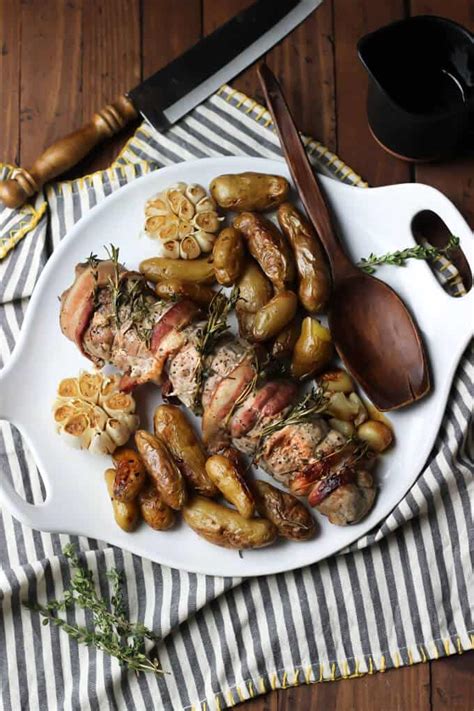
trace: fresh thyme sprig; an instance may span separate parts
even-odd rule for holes
[[[192,407],[193,411],[197,414],[201,414],[200,395],[205,374],[204,363],[205,358],[212,353],[218,340],[228,331],[229,327],[227,319],[230,312],[234,307],[237,301],[239,294],[238,288],[234,287],[228,298],[220,291],[214,296],[209,306],[208,317],[204,325],[197,330],[196,335],[196,349],[199,354],[199,361],[195,371],[196,390]]]
[[[388,253],[378,256],[371,253],[369,257],[363,258],[358,262],[358,266],[368,274],[372,274],[376,271],[376,267],[385,264],[397,266],[405,266],[408,259],[427,260],[432,260],[444,256],[448,256],[450,251],[458,247],[460,241],[458,237],[451,236],[446,247],[439,249],[430,245],[419,245]]]
[[[311,420],[315,415],[323,413],[327,409],[328,401],[323,388],[318,387],[311,390],[305,396],[298,404],[294,406],[282,417],[269,423],[261,429],[254,459],[256,463],[261,456],[264,443],[269,436],[283,428],[289,425],[297,425]]]
[[[107,574],[112,582],[111,608],[109,608],[105,600],[98,596],[94,583],[91,571],[81,564],[72,546],[68,545],[64,549],[64,555],[69,559],[74,572],[69,586],[65,591],[62,599],[51,601],[45,605],[28,602],[23,603],[28,609],[38,612],[43,618],[43,624],[52,624],[62,629],[80,644],[93,646],[115,658],[124,666],[136,672],[150,671],[156,673],[163,673],[158,660],[147,655],[145,647],[145,640],[156,642],[157,638],[153,632],[140,623],[132,623],[126,618],[122,592],[123,579],[120,573],[114,569]],[[70,624],[65,620],[58,616],[58,612],[70,609],[74,604],[92,613],[93,629]]]

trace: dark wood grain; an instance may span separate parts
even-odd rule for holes
[[[432,663],[431,678],[431,691],[432,711],[472,711],[474,707],[474,685],[473,681],[474,653],[459,655],[454,655],[445,659],[440,662]]]
[[[1,142],[3,155],[0,160],[16,164],[19,160],[19,128],[20,106],[20,43],[21,29],[20,0],[12,0],[0,2],[0,110],[2,130]]]
[[[253,0],[8,0],[0,0],[0,107],[1,113],[0,158],[10,161],[32,161],[47,144],[80,125],[101,106],[168,61],[244,7]],[[435,165],[418,166],[415,172],[380,149],[368,131],[365,109],[366,76],[354,49],[361,34],[407,14],[432,13],[450,17],[474,29],[474,0],[324,0],[322,6],[300,27],[267,55],[267,61],[281,79],[299,126],[338,151],[345,161],[375,185],[408,180],[412,175],[445,191],[474,225],[474,200],[471,178],[474,174],[472,155]],[[238,707],[243,711],[312,711],[318,709],[345,711],[398,710],[466,711],[474,708],[472,675],[473,653],[360,678],[276,691]],[[246,93],[262,99],[254,66],[242,74],[232,85]],[[110,144],[77,170],[77,175],[108,164],[119,145]]]
[[[21,44],[20,51],[21,75],[20,98],[20,162],[27,167],[33,162],[47,145],[81,125],[82,121],[81,70],[81,2],[54,0],[44,0],[40,3],[31,1],[21,3]]]
[[[137,84],[141,78],[141,59],[140,0],[102,0],[96,3],[84,0],[82,12],[82,56],[81,113],[82,123],[88,120],[96,110]],[[84,164],[74,171],[75,175],[87,173],[105,167],[110,164],[134,129],[133,124],[119,135],[109,140],[103,148],[97,150]]]

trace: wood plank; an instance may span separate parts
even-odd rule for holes
[[[461,148],[458,155],[453,159],[431,164],[421,164],[416,167],[416,180],[435,186],[446,194],[461,211],[472,227],[474,227],[474,160],[472,149],[470,151]],[[411,0],[411,11],[412,15],[425,14],[433,14],[447,17],[467,27],[470,31],[474,31],[474,0],[467,0],[449,3],[445,0]]]
[[[325,0],[309,17],[277,46],[267,54],[266,61],[280,80],[290,107],[294,113],[299,129],[306,134],[318,139],[332,150],[336,150],[336,97],[334,75],[334,34],[332,2]]]
[[[21,4],[21,58],[20,119],[20,161],[25,166],[30,165],[47,145],[79,125],[82,121],[80,88],[81,82],[81,2],[56,0],[43,0],[39,2],[30,0]]]
[[[366,111],[367,75],[357,55],[357,41],[365,34],[394,20],[403,18],[405,14],[405,0],[384,0],[384,2],[374,2],[370,0],[334,0],[334,21],[336,68],[336,91],[338,152],[345,162],[357,172],[366,178],[371,185],[391,184],[410,180],[410,168],[407,164],[389,155],[376,142],[369,131]]]
[[[87,122],[93,113],[122,93],[136,85],[141,78],[140,25],[140,0],[103,0],[99,3],[86,1],[83,6],[82,21],[82,121]],[[137,125],[129,127],[118,136],[113,138],[79,166],[75,174],[83,174],[109,166]]]
[[[430,670],[428,664],[419,664],[359,678],[299,686],[273,692],[263,697],[238,705],[239,711],[294,711],[302,709],[338,709],[338,711],[346,711],[364,709],[382,709],[386,711],[403,711],[407,709],[415,709],[419,711],[430,711]],[[445,708],[452,709],[448,704]]]
[[[13,163],[19,162],[20,78],[21,47],[20,42],[20,22],[21,18],[20,5],[20,0],[0,0],[0,87],[4,87],[0,94],[0,113],[2,117],[1,161]]]
[[[185,51],[201,38],[201,0],[188,0],[177,7],[176,0],[142,0],[142,58],[143,74],[145,78],[162,67]]]
[[[470,652],[462,655],[455,655],[438,660],[431,665],[431,681],[432,687],[431,691],[432,711],[466,711],[474,709],[474,685],[473,681],[474,653]]]
[[[280,79],[299,127],[304,132],[317,138],[334,150],[336,142],[335,121],[335,109],[332,22],[332,4],[330,0],[326,0],[323,4],[297,28],[266,55],[265,60]],[[203,0],[203,22],[204,34],[210,33],[220,25],[251,4],[251,0]],[[248,69],[231,82],[232,86],[250,96],[260,103],[264,102],[255,66]]]

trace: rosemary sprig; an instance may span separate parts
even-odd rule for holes
[[[208,318],[204,325],[196,331],[196,349],[199,354],[199,361],[195,371],[196,390],[195,391],[194,401],[191,409],[197,414],[201,414],[200,395],[205,375],[204,362],[205,358],[212,353],[219,339],[228,331],[229,327],[227,319],[230,312],[234,307],[237,301],[239,294],[238,288],[234,287],[229,297],[225,297],[221,291],[217,292],[210,303],[208,313]]]
[[[283,428],[289,425],[298,425],[310,421],[315,415],[323,413],[327,408],[328,402],[323,388],[313,388],[311,392],[307,393],[303,399],[298,404],[294,406],[282,417],[264,426],[260,432],[259,440],[253,462],[257,462],[261,456],[263,445],[266,438]]]
[[[43,624],[52,624],[62,629],[80,644],[93,646],[115,658],[123,665],[136,672],[149,671],[156,673],[163,673],[158,660],[147,655],[145,647],[145,640],[157,641],[155,634],[144,625],[137,623],[132,623],[126,618],[125,607],[122,594],[123,579],[120,573],[114,569],[107,574],[112,582],[111,608],[108,607],[106,601],[98,596],[93,580],[92,572],[81,564],[72,546],[68,545],[64,549],[64,554],[70,561],[74,572],[69,587],[65,591],[62,599],[51,601],[44,606],[37,603],[24,602],[23,604],[30,610],[38,612],[43,618]],[[69,610],[74,605],[92,612],[93,629],[70,624],[59,616],[57,612]]]
[[[458,237],[451,236],[446,247],[439,249],[430,245],[419,245],[388,253],[378,256],[371,253],[368,258],[363,258],[358,262],[358,266],[368,274],[372,274],[376,271],[376,267],[385,264],[397,266],[405,266],[408,259],[427,260],[433,260],[440,257],[449,255],[449,252],[458,247],[460,241]]]

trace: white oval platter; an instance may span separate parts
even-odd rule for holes
[[[377,274],[397,290],[416,318],[428,350],[434,390],[418,404],[390,415],[396,434],[396,447],[377,464],[378,495],[374,508],[362,522],[350,527],[335,527],[317,513],[318,533],[314,539],[303,543],[279,542],[270,547],[241,554],[209,544],[180,522],[172,531],[156,532],[142,524],[134,534],[125,533],[115,524],[102,473],[111,459],[69,448],[54,430],[51,409],[58,381],[91,365],[60,332],[58,295],[72,283],[75,265],[92,252],[103,255],[103,246],[112,242],[120,248],[120,259],[130,268],[136,268],[142,259],[156,255],[156,244],[144,237],[139,238],[142,228],[144,202],[152,195],[177,181],[196,182],[206,186],[219,174],[252,170],[289,176],[284,162],[244,157],[223,157],[185,162],[153,172],[121,188],[85,215],[65,237],[44,268],[29,305],[21,335],[9,361],[0,373],[0,417],[17,425],[32,452],[45,483],[46,499],[40,506],[26,503],[4,477],[0,480],[0,503],[24,524],[45,531],[65,532],[100,539],[162,564],[189,571],[222,576],[252,576],[290,570],[321,560],[359,539],[391,512],[419,475],[436,438],[457,364],[471,336],[474,292],[456,300],[445,293],[425,262],[412,262],[405,268],[383,267]],[[450,201],[435,189],[422,185],[410,184],[371,189],[354,188],[323,177],[322,182],[347,249],[354,259],[405,247],[414,243],[410,227],[413,216],[422,209],[430,209],[439,214],[454,235],[458,235],[472,268],[474,247],[471,229]],[[137,399],[143,426],[149,428],[154,407],[161,401],[158,387],[148,385],[138,390]]]

